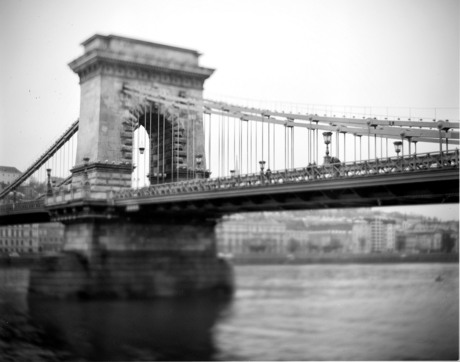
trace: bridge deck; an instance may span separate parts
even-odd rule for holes
[[[224,213],[243,211],[331,208],[442,203],[459,203],[459,155],[457,150],[447,153],[418,155],[417,157],[393,158],[361,162],[331,164],[318,166],[312,165],[298,169],[279,171],[212,179],[198,179],[155,185],[146,188],[124,190],[117,193],[109,192],[101,198],[78,190],[62,190],[51,197],[39,200],[0,205],[0,224],[49,221],[49,212],[53,212],[55,216],[71,214],[75,208],[82,208],[86,205],[99,210],[92,213],[94,217],[103,215],[108,209],[126,212],[153,214],[173,212],[190,214],[200,212],[216,215]]]

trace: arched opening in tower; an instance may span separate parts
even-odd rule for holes
[[[138,115],[133,134],[133,162],[136,167],[133,173],[133,187],[140,187],[155,184],[198,178],[208,177],[209,173],[204,172],[205,160],[200,140],[204,138],[203,129],[196,114],[190,114],[190,112],[176,112],[164,111],[156,106],[152,106],[143,113]]]

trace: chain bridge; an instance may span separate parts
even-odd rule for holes
[[[180,290],[213,287],[228,277],[215,257],[214,225],[223,214],[245,211],[280,210],[444,203],[459,203],[458,109],[453,119],[442,118],[439,112],[412,110],[408,118],[389,108],[310,106],[294,111],[256,107],[203,97],[204,82],[215,70],[199,66],[199,53],[193,50],[110,35],[95,35],[82,43],[85,53],[68,65],[80,78],[81,96],[80,117],[16,180],[0,192],[0,224],[9,224],[58,221],[66,225],[64,250],[83,254],[99,266],[101,253],[122,252],[123,263],[131,265],[126,273],[111,277],[112,282],[103,288],[79,268],[72,287],[62,286],[56,294],[63,295],[79,292],[91,294],[143,294],[149,284],[153,294],[173,294]],[[124,260],[131,250],[137,251],[136,261],[148,251],[168,255],[177,264],[177,254],[186,259],[194,281],[178,288],[185,278],[174,271],[174,282],[145,280],[148,271],[133,272],[131,262]],[[56,276],[44,267],[39,274],[37,291],[53,295],[49,280]],[[214,271],[214,277],[203,277],[195,266],[202,262]],[[147,264],[157,263],[158,258],[147,253]],[[129,284],[135,274],[137,288]]]

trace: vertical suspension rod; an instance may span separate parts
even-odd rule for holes
[[[231,116],[227,115],[227,119],[226,124],[227,124],[226,135],[227,136],[226,141],[226,146],[227,158],[226,156],[227,163],[226,161],[225,175],[228,175],[230,165],[229,160],[230,162],[230,151],[229,153],[230,137],[229,135],[230,131],[230,117]]]
[[[267,125],[268,127],[268,141],[267,139],[268,147],[268,169],[270,169],[270,123],[269,121]],[[269,116],[268,117],[269,119]]]
[[[165,171],[165,144],[166,138],[165,134],[166,118],[166,114],[163,114],[163,119],[162,140],[162,180],[163,178],[162,182],[164,183],[166,178]]]
[[[222,164],[221,145],[222,135],[222,115],[219,115],[218,122],[218,177],[220,177],[221,176]]]
[[[293,170],[294,166],[294,156],[295,158],[294,151],[294,127],[291,127],[291,167]]]
[[[287,127],[285,124],[284,129],[284,162],[284,167],[287,171],[287,156],[288,151],[287,140]]]
[[[159,150],[160,144],[160,105],[158,102],[157,107],[157,148],[156,161],[156,165],[157,173],[156,171],[157,180],[157,184],[159,184],[160,169],[159,165],[160,157],[160,148]]]
[[[276,139],[275,124],[273,124],[273,156],[273,169],[276,170]]]
[[[149,103],[149,157],[148,162],[149,160],[148,168],[149,168],[148,172],[149,178],[148,176],[149,186],[150,184],[153,176],[152,173],[152,161],[153,163],[152,156],[152,143],[153,145],[152,138],[152,103]]]
[[[232,118],[233,122],[233,160],[234,166],[233,164],[233,169],[236,173],[236,118]]]
[[[247,120],[246,123],[246,173],[248,174],[250,173],[249,168],[249,151],[250,153],[249,144],[249,120]]]
[[[315,141],[316,147],[316,163],[318,166],[319,162],[319,150],[318,137],[319,131],[317,127],[316,130],[316,137]],[[318,122],[315,123],[318,125]]]
[[[196,144],[195,140],[196,136],[197,118],[198,113],[194,113],[192,119],[192,154],[193,174],[195,178],[196,170]],[[188,111],[190,111],[189,108],[189,104],[188,107]]]
[[[261,126],[262,130],[262,134],[261,151],[261,160],[264,160],[264,118],[265,118],[263,114],[262,115],[262,124]]]
[[[211,113],[210,111],[208,119],[209,123],[209,127],[208,142],[209,143],[208,148],[208,167],[210,171],[211,169],[211,148],[211,142],[212,126],[211,117]]]

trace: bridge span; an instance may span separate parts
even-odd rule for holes
[[[0,205],[0,224],[55,221],[67,221],[78,217],[78,210],[89,207],[96,208],[108,217],[126,214],[142,214],[149,215],[169,213],[176,214],[205,214],[217,218],[224,214],[247,211],[255,211],[336,208],[455,203],[459,201],[459,181],[458,150],[449,153],[417,155],[413,157],[366,161],[361,163],[340,163],[320,166],[312,165],[298,169],[278,171],[211,179],[196,179],[155,185],[138,189],[128,189],[116,192],[110,190],[103,194],[92,197],[90,190],[86,192],[69,188],[41,199]]]

